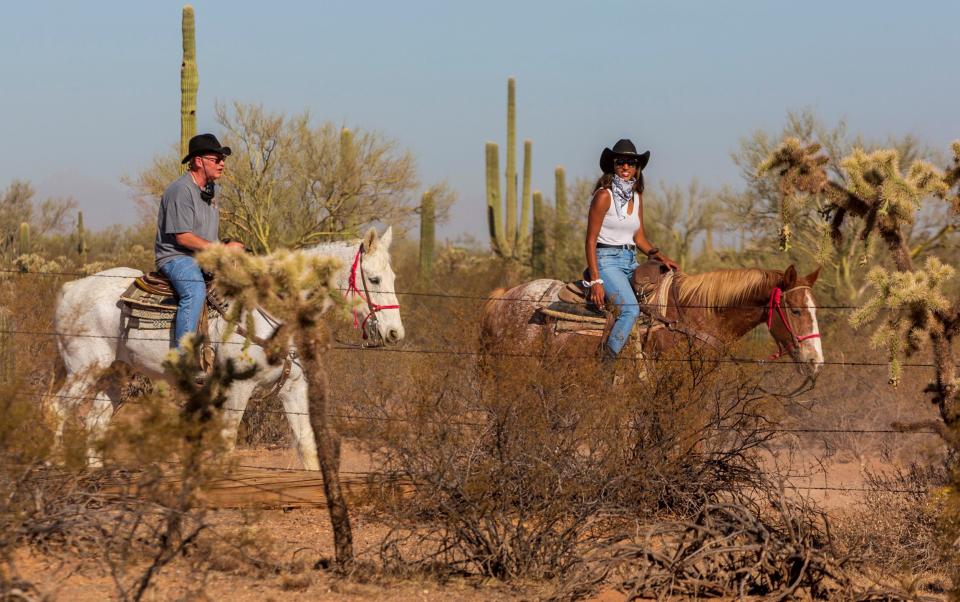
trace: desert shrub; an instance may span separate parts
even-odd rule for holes
[[[383,383],[350,409],[358,416],[343,428],[364,443],[378,460],[380,470],[370,483],[379,490],[373,501],[382,521],[393,528],[383,545],[387,563],[430,562],[501,578],[549,578],[562,574],[580,562],[580,545],[610,523],[663,512],[686,515],[728,490],[750,487],[759,471],[748,451],[764,442],[768,433],[759,427],[757,411],[761,401],[731,365],[699,360],[668,363],[650,369],[651,379],[630,373],[622,384],[612,385],[594,361],[556,357],[486,357],[481,368],[474,354],[426,356],[404,367],[408,372],[390,386]]]
[[[940,571],[946,561],[938,541],[939,517],[944,511],[944,498],[935,492],[947,483],[947,474],[942,464],[931,466],[912,464],[906,468],[884,473],[867,473],[866,483],[870,492],[862,497],[853,509],[843,515],[843,519],[837,521],[836,529],[840,542],[868,565],[887,575],[903,575],[912,578],[933,571]]]

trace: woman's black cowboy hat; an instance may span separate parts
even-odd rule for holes
[[[643,170],[650,158],[650,150],[643,153],[638,153],[634,144],[628,139],[621,139],[611,148],[605,148],[601,155],[599,163],[601,168],[604,173],[613,173],[614,169],[614,160],[621,157],[632,158],[637,158],[639,170]]]
[[[190,140],[188,146],[188,153],[184,158],[181,163],[185,164],[193,157],[208,154],[217,154],[225,156],[229,156],[232,152],[229,146],[221,146],[218,140],[213,134],[208,133],[194,136]]]

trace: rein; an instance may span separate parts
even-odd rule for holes
[[[797,286],[785,292],[779,287],[772,289],[769,305],[767,319],[767,325],[772,334],[772,329],[774,316],[774,312],[779,316],[788,333],[792,336],[793,342],[785,347],[778,341],[778,352],[771,356],[767,361],[772,361],[777,359],[790,352],[801,343],[806,340],[820,338],[820,332],[815,332],[801,336],[797,335],[783,309],[782,300],[784,295],[790,292],[801,289],[809,289],[809,286]]]
[[[283,360],[281,373],[267,394],[263,396],[264,399],[274,396],[281,390],[288,380],[292,367],[298,356],[295,348],[291,347]],[[257,346],[264,348],[268,345],[269,341],[252,333],[249,333],[243,325],[238,323],[235,329],[236,333],[248,339]],[[225,321],[226,320],[228,308],[212,291],[208,291],[207,301]],[[273,328],[275,335],[281,324],[261,308],[257,307],[255,311]]]
[[[401,308],[399,304],[389,305],[382,305],[373,303],[370,297],[363,269],[362,257],[365,250],[363,243],[361,243],[356,254],[349,274],[347,296],[353,294],[357,295],[366,302],[368,309],[368,314],[361,322],[359,319],[359,312],[355,306],[353,310],[354,324],[354,328],[360,328],[362,332],[362,338],[366,341],[368,337],[367,321],[372,319],[371,326],[375,325],[377,321],[375,313],[379,311]],[[363,288],[363,292],[358,288],[357,283],[358,271]]]

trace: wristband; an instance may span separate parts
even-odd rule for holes
[[[581,281],[584,288],[590,288],[595,285],[601,285],[604,283],[603,280],[598,278],[598,279],[590,281],[583,280]]]
[[[659,253],[660,249],[657,247],[651,247],[650,249],[645,252],[645,254],[649,257],[653,257]]]

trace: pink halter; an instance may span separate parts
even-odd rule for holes
[[[359,320],[357,308],[353,308],[354,328],[362,329],[362,336],[365,341],[368,337],[366,326],[367,321],[374,317],[376,312],[391,309],[400,309],[399,304],[393,305],[380,305],[372,302],[370,298],[363,272],[362,260],[362,256],[364,252],[364,245],[361,243],[355,256],[350,272],[348,282],[347,296],[353,294],[357,295],[366,302],[368,309],[368,313],[362,322]],[[358,271],[363,285],[363,292],[358,288],[357,283]]]
[[[768,329],[772,330],[774,311],[779,316],[787,331],[791,336],[794,341],[785,348],[777,341],[779,351],[768,359],[775,360],[790,352],[795,347],[805,340],[820,338],[820,333],[816,332],[801,336],[796,334],[783,310],[782,300],[784,293],[780,287],[775,287],[772,292],[770,297],[767,321]],[[803,288],[810,288],[806,286],[799,286],[788,290],[787,293]]]

